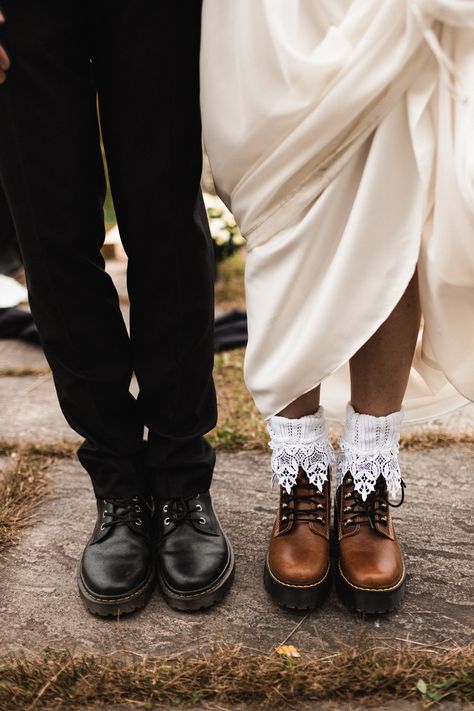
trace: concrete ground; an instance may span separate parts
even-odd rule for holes
[[[146,610],[119,622],[99,620],[86,613],[78,596],[75,578],[77,560],[90,534],[95,514],[88,478],[77,463],[68,461],[55,464],[48,473],[51,493],[42,507],[35,525],[23,534],[20,543],[0,559],[1,598],[0,611],[2,626],[0,633],[2,653],[38,650],[46,644],[59,647],[72,646],[78,651],[87,650],[110,651],[123,644],[138,652],[161,653],[191,648],[219,639],[269,651],[282,642],[303,619],[290,641],[303,651],[318,651],[340,643],[353,644],[368,634],[386,642],[410,639],[418,643],[446,646],[472,641],[474,568],[473,563],[474,526],[471,487],[474,451],[461,447],[430,452],[402,453],[402,464],[408,484],[406,504],[395,517],[398,532],[403,542],[409,574],[407,598],[399,613],[364,621],[344,608],[334,593],[323,608],[306,617],[302,614],[279,609],[269,599],[262,586],[263,557],[276,503],[276,492],[269,489],[268,456],[255,453],[221,454],[218,458],[213,495],[222,523],[233,541],[236,555],[236,579],[228,599],[213,610],[191,614],[178,613],[167,606],[157,590]]]
[[[406,599],[400,611],[388,616],[363,619],[346,610],[333,593],[323,608],[308,615],[278,609],[267,596],[262,585],[263,558],[278,494],[269,487],[269,456],[264,453],[219,453],[213,491],[217,512],[235,547],[237,578],[227,599],[214,610],[192,614],[177,613],[168,607],[157,590],[146,610],[118,622],[99,620],[86,612],[79,598],[75,580],[77,559],[91,532],[95,516],[93,496],[88,478],[76,461],[57,461],[48,472],[50,493],[38,511],[34,525],[23,532],[19,543],[0,557],[0,655],[23,652],[30,653],[48,646],[75,650],[108,652],[123,646],[135,651],[156,654],[203,647],[217,639],[244,644],[256,650],[270,651],[288,639],[304,653],[331,649],[341,643],[353,645],[367,637],[387,643],[409,640],[415,643],[448,647],[473,641],[474,603],[474,500],[471,492],[474,482],[474,448],[467,445],[421,451],[403,451],[401,461],[407,486],[405,506],[395,511],[396,526],[404,548],[409,573]],[[51,376],[40,350],[13,342],[0,342],[0,373],[22,368],[33,371],[32,375],[0,377],[0,439],[15,442],[30,441],[48,443],[79,440],[65,423],[57,404]],[[434,428],[445,432],[474,432],[474,405],[436,422]],[[7,462],[0,459],[0,476]],[[123,277],[118,269],[117,281],[123,285]],[[396,709],[412,708],[397,704]]]

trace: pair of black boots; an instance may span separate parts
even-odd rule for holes
[[[80,593],[89,611],[102,616],[130,613],[144,606],[155,588],[157,577],[164,599],[177,610],[194,610],[209,607],[222,599],[232,584],[234,573],[234,557],[232,547],[221,527],[214,511],[209,490],[194,496],[157,501],[138,495],[129,499],[112,499],[98,500],[98,516],[96,525],[80,561],[78,579]]]

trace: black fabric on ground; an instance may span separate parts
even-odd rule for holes
[[[234,349],[247,345],[248,334],[247,327],[247,316],[246,311],[239,310],[235,310],[218,316],[215,320],[214,350],[217,352]]]
[[[14,308],[0,309],[0,339],[16,339],[23,340],[36,345],[40,345],[40,341],[39,334],[30,313]]]

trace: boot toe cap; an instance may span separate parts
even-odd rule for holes
[[[383,557],[379,556],[373,557],[366,555],[362,555],[359,557],[355,557],[351,562],[350,566],[344,565],[342,561],[340,563],[340,568],[344,577],[352,586],[371,589],[386,589],[398,584],[404,575],[404,566],[402,558],[391,556]]]
[[[298,586],[313,585],[321,580],[327,575],[329,567],[329,546],[318,541],[318,547],[307,550],[299,545],[292,546],[286,541],[284,546],[275,546],[276,540],[270,544],[268,560],[268,567],[272,575],[279,581],[287,585]]]
[[[84,583],[90,592],[95,596],[103,598],[113,598],[126,596],[142,586],[149,575],[150,565],[149,557],[145,551],[135,551],[134,557],[114,555],[110,552],[100,551],[94,546],[88,546],[84,552],[81,563],[81,575]]]
[[[178,552],[174,550],[168,553],[162,552],[160,563],[160,571],[166,585],[174,592],[178,593],[193,594],[207,589],[217,582],[224,573],[230,560],[230,551],[225,538],[221,537],[220,539],[211,539],[207,542],[201,542],[196,549],[192,547],[186,548]]]

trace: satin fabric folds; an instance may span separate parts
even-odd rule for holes
[[[201,66],[204,139],[219,195],[233,212],[248,242],[246,285],[249,337],[245,363],[245,380],[263,416],[268,417],[323,381],[322,400],[329,416],[341,418],[349,396],[348,361],[388,317],[418,267],[424,323],[404,404],[407,420],[426,419],[458,407],[474,396],[474,0],[204,0]]]

